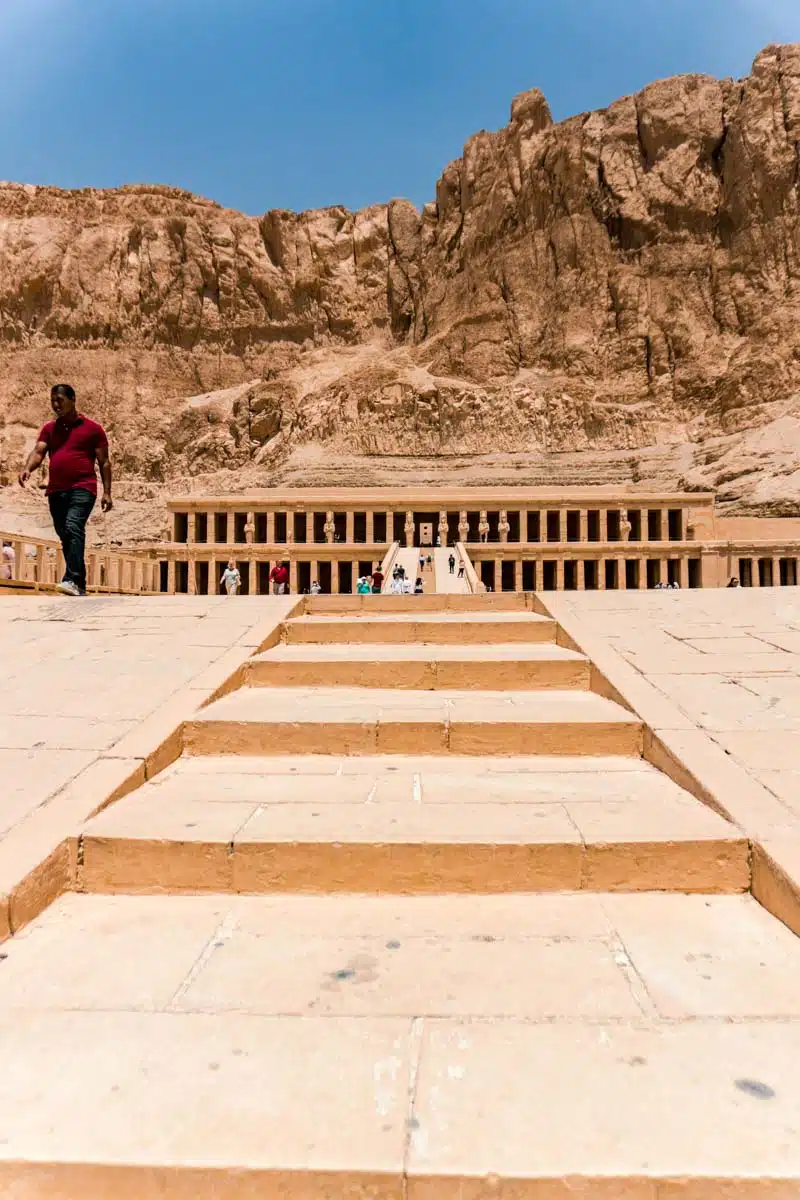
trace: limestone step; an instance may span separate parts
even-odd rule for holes
[[[303,598],[304,611],[312,615],[335,615],[359,613],[377,614],[435,612],[446,613],[489,613],[534,611],[535,599],[529,594],[507,592],[472,594],[443,594],[429,591],[421,595],[397,596],[387,593],[376,595],[324,595]],[[431,571],[424,576],[430,589],[433,575]]]
[[[237,690],[196,713],[184,726],[184,746],[190,754],[363,754],[378,753],[467,754],[642,755],[643,728],[639,719],[613,702],[588,691],[571,690],[533,691],[410,691],[369,688],[274,688],[254,687]]]
[[[498,611],[487,613],[446,613],[432,612],[349,615],[306,615],[287,620],[284,626],[285,639],[289,644],[307,643],[472,644],[555,642],[557,627],[553,620],[533,613],[518,611],[506,612]]]
[[[591,665],[584,656],[550,642],[546,643],[449,646],[407,644],[281,644],[251,659],[247,664],[246,683],[255,686],[348,686],[427,690],[447,688],[466,689],[518,690],[589,688]]]
[[[788,1200],[800,1191],[800,1011],[800,942],[747,896],[333,897],[104,897],[65,896],[3,948],[0,1036],[0,1194],[19,1200],[244,1200],[249,1197],[408,1200],[579,1197],[583,1200]]]
[[[743,891],[749,887],[749,844],[742,834],[640,759],[506,759],[504,771],[488,758],[386,756],[355,758],[184,758],[141,789],[116,803],[87,824],[82,836],[79,887],[88,892],[391,892],[401,894],[575,890]]]

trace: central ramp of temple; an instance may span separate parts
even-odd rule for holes
[[[251,657],[236,686],[187,721],[178,761],[86,823],[76,851],[76,887],[4,946],[0,974],[0,1195],[20,1200],[252,1200],[764,1200],[797,1197],[800,1177],[800,942],[750,897],[750,846],[744,835],[643,759],[644,727],[634,713],[593,690],[594,670],[527,595],[315,599],[284,621],[278,641]]]

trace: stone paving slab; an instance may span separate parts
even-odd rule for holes
[[[1,1187],[8,1196],[195,1196],[240,1200],[244,1196],[415,1197],[588,1197],[592,1200],[789,1197],[800,1189],[800,1142],[789,1133],[800,1123],[800,942],[749,897],[597,896],[381,898],[72,897],[64,897],[4,948],[0,1033]]]

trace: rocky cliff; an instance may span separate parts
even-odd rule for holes
[[[103,193],[0,184],[0,468],[9,474],[46,411],[47,389],[54,380],[71,379],[87,409],[107,422],[124,478],[153,484],[319,482],[333,472],[338,482],[380,477],[384,456],[413,456],[431,477],[445,475],[448,462],[487,464],[482,477],[496,477],[503,454],[519,482],[538,471],[557,481],[563,464],[585,462],[590,478],[630,477],[692,486],[714,484],[742,507],[793,508],[800,486],[786,442],[800,444],[800,230],[798,200],[800,124],[800,45],[767,47],[742,83],[691,75],[658,82],[608,108],[555,124],[539,91],[516,98],[505,130],[475,135],[437,184],[436,199],[420,212],[402,199],[354,213],[339,208],[250,218],[171,188],[138,186]]]

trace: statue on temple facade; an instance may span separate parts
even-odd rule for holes
[[[621,540],[625,541],[629,540],[629,537],[632,527],[631,523],[628,517],[628,513],[626,509],[622,509],[620,515],[620,528]]]
[[[404,530],[406,542],[406,547],[411,547],[413,544],[415,529],[414,516],[413,511],[406,511],[405,518]]]
[[[459,539],[462,543],[466,543],[468,541],[469,531],[468,513],[463,510],[459,512],[459,518],[458,531]]]
[[[244,529],[246,543],[251,544],[255,541],[255,517],[253,513],[248,513]]]
[[[504,543],[508,541],[508,537],[510,530],[510,525],[507,518],[507,510],[501,510],[499,516],[498,532],[499,532],[500,541]]]
[[[323,529],[327,543],[332,544],[335,539],[335,523],[333,511],[326,511],[326,517]]]
[[[486,510],[481,510],[478,529],[480,542],[487,543],[490,529]]]
[[[449,527],[447,513],[446,511],[440,511],[438,529],[439,543],[442,547],[448,545]]]

